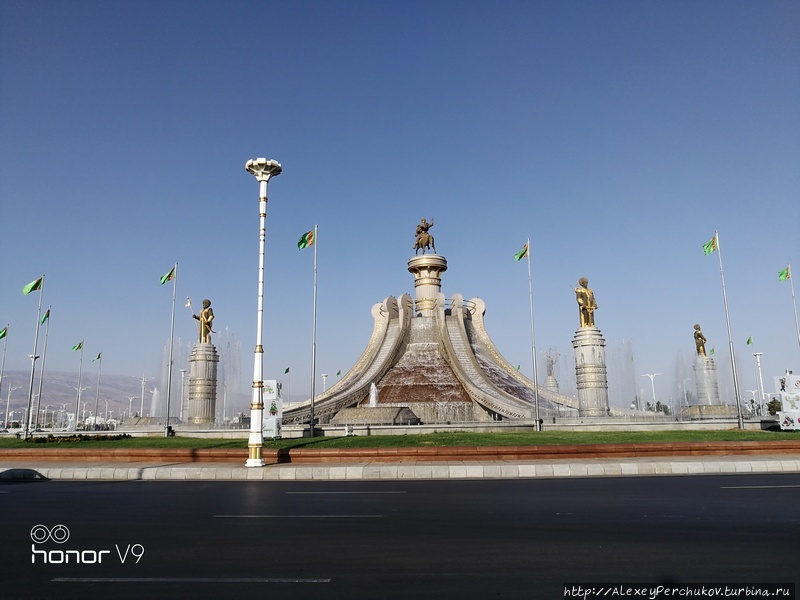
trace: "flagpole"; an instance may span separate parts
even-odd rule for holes
[[[79,377],[78,381],[75,414],[74,425],[76,433],[78,429],[77,427],[78,423],[79,406],[81,399],[81,395],[82,389],[81,385],[82,373],[83,347],[83,340],[81,340],[80,345]]]
[[[735,358],[733,341],[732,337],[724,275],[718,231],[715,231],[715,236],[719,261],[720,270],[725,313],[728,335],[729,347],[732,371],[735,397],[737,409],[737,419],[739,430],[744,428],[740,397],[737,369]]]
[[[50,306],[45,314],[46,318],[46,329],[43,348],[42,361],[42,365],[40,375],[38,394],[36,405],[36,416],[34,422],[34,430],[38,428],[38,419],[41,403],[41,399],[43,384],[43,379],[45,370],[45,366],[49,332],[49,328],[50,320],[49,315],[51,306]]]
[[[797,339],[800,347],[800,327],[798,324],[798,317],[797,306],[795,297],[795,293],[791,273],[790,263],[787,261],[787,272],[790,276],[788,278],[790,282],[792,299]]]
[[[44,273],[41,278],[41,283],[38,289],[39,293],[39,302],[38,307],[33,354],[30,355],[31,361],[31,371],[29,385],[29,389],[27,411],[28,411],[25,423],[23,439],[27,440],[30,428],[31,414],[31,409],[33,393],[35,369],[35,361],[38,357],[36,353],[38,346],[38,340],[40,325],[42,301],[43,294],[44,280]]]
[[[94,429],[97,430],[98,428],[97,422],[97,418],[99,407],[99,389],[101,376],[102,362],[102,352],[99,352],[97,360],[99,360],[98,375],[97,381],[96,396],[96,402],[94,414]]]
[[[540,418],[539,395],[536,352],[535,343],[534,316],[532,286],[531,263],[531,253],[530,238],[528,238],[527,243],[528,250],[527,255],[529,286],[530,314],[531,332],[532,362],[534,387],[535,407],[536,431],[542,431],[542,424]]]
[[[2,385],[4,374],[4,369],[6,354],[8,338],[8,327],[11,325],[9,324],[5,327],[4,342],[4,347],[2,359],[2,363],[0,366],[0,398],[2,394]],[[6,424],[8,420],[8,415],[6,414],[5,418]],[[6,413],[8,412],[8,406],[6,409]],[[5,428],[7,429],[7,424]]]
[[[317,247],[318,243],[317,236],[317,226],[315,224],[313,237],[314,245],[314,256],[313,277],[314,281],[313,286],[313,304],[312,339],[311,385],[310,422],[310,437],[314,438],[315,432],[314,423],[315,417],[314,413],[315,397],[315,381],[316,359],[316,321],[317,299]]]
[[[175,319],[176,294],[177,286],[177,271],[178,263],[176,262],[174,266],[173,289],[172,303],[171,320],[170,339],[168,365],[167,399],[164,432],[165,438],[169,436],[170,429],[169,425],[171,398],[171,392],[173,368],[174,323]]]

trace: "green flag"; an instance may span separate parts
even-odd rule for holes
[[[0,331],[0,339],[2,339],[7,336],[8,327],[6,327],[1,330]]]
[[[709,355],[714,355],[715,353],[715,349],[713,348],[712,347],[709,353]]]
[[[714,251],[718,249],[718,236],[715,234],[713,238],[707,243],[703,247],[704,251],[704,255],[709,255]]]
[[[752,345],[753,342],[752,337],[748,337],[746,344],[747,345]]]
[[[303,234],[297,244],[298,249],[303,249],[307,247],[313,246],[315,242],[315,230],[312,230]]]
[[[528,255],[528,244],[526,243],[518,253],[516,253],[514,257],[516,261],[520,261],[522,259],[527,257]]]
[[[788,265],[787,264],[787,268],[783,270],[779,271],[779,282],[782,282],[787,280],[791,278],[790,273],[790,269]]]
[[[291,368],[287,367],[284,372],[284,374],[289,374],[290,370],[290,369]]]
[[[160,281],[162,286],[163,285],[167,282],[172,280],[176,277],[175,276],[176,267],[173,267],[168,273],[161,277]]]
[[[49,318],[50,314],[50,310],[49,307],[41,319],[41,324],[44,324]]]
[[[98,353],[98,355],[91,361],[94,362],[98,360],[101,360],[102,354],[103,353]]]
[[[26,295],[34,291],[40,290],[42,285],[43,277],[41,277],[36,280],[24,286],[22,290],[22,295]]]
[[[83,341],[80,342],[72,347],[72,351],[75,351],[82,350],[83,346]]]
[[[339,376],[341,375],[341,370],[338,370],[336,375]]]

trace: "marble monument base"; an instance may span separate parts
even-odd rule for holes
[[[579,417],[605,417],[609,416],[607,372],[604,346],[605,342],[599,329],[595,327],[581,327],[576,332],[572,342],[575,354],[578,407]]]
[[[193,348],[189,361],[190,366],[188,396],[185,421],[191,425],[208,425],[215,423],[217,377],[217,368],[219,360],[219,356],[213,344],[207,343],[197,343]]]
[[[682,407],[679,414],[680,418],[692,420],[711,419],[724,419],[737,418],[737,410],[735,406],[721,405],[693,405],[686,407]]]
[[[716,365],[713,358],[705,356],[697,356],[693,367],[695,376],[697,397],[696,405],[721,405],[720,399]]]

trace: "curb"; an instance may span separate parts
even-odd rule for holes
[[[398,462],[474,461],[576,460],[600,459],[707,456],[734,456],[800,454],[800,440],[776,440],[772,441],[730,442],[693,442],[565,445],[438,447],[313,449],[304,448],[282,449],[263,449],[262,456],[265,462],[280,464],[301,464],[371,462],[391,463]],[[0,461],[179,463],[244,463],[248,457],[248,449],[158,449],[136,448],[125,449],[81,448],[31,448],[0,449]]]
[[[311,465],[269,464],[261,468],[246,468],[243,461],[235,466],[229,463],[177,463],[168,464],[146,463],[64,463],[32,462],[23,467],[9,463],[0,463],[0,482],[61,480],[122,481],[350,481],[377,480],[445,480],[512,479],[587,477],[706,475],[713,474],[800,473],[800,454],[786,455],[650,458],[596,459],[548,461],[484,461],[361,462]]]

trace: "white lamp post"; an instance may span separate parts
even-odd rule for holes
[[[259,246],[258,285],[257,312],[256,345],[254,353],[254,359],[253,390],[251,404],[251,418],[246,467],[260,467],[265,465],[262,457],[263,445],[263,307],[264,285],[264,264],[266,231],[267,185],[271,177],[281,174],[282,168],[278,161],[261,158],[247,160],[245,167],[248,172],[255,176],[260,185],[259,200],[259,215],[260,223]]]
[[[758,404],[761,405],[764,403],[765,390],[764,388],[762,372],[761,365],[761,356],[764,354],[760,352],[754,352],[753,355],[756,361],[758,380],[759,395]]]
[[[13,390],[20,389],[20,386],[13,387],[9,386],[7,398],[6,414],[5,427],[7,430],[9,423],[10,397]]]
[[[646,376],[650,378],[651,382],[652,391],[653,399],[653,410],[655,413],[656,407],[655,408],[656,403],[656,397],[654,385],[654,380],[656,376],[661,375],[661,373],[655,373],[653,374],[644,374],[641,376]]]

